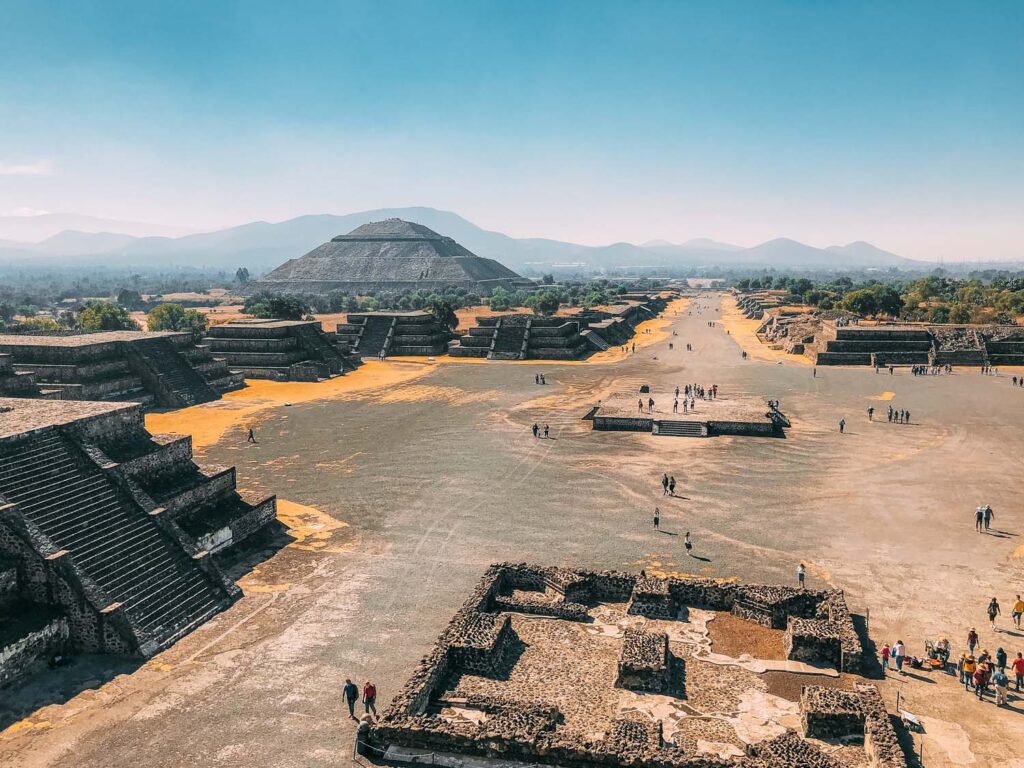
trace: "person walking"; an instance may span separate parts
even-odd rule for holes
[[[548,439],[549,437],[549,426],[546,422],[543,428],[543,435],[544,439]]]
[[[977,662],[973,654],[968,654],[963,665],[963,673],[962,682],[964,683],[965,691],[970,690],[974,683],[974,675],[977,669]]]
[[[660,529],[660,511],[657,506],[654,511],[653,524],[655,529]]]
[[[676,481],[674,476],[670,476],[669,481],[669,495],[673,497],[675,496]]]
[[[839,422],[839,429],[840,435],[844,433],[846,423],[845,418],[841,418]]]
[[[990,623],[990,627],[994,633],[997,631],[995,624],[996,617],[1002,613],[996,597],[993,597],[988,606],[987,611]]]
[[[684,546],[686,550],[688,556],[692,556],[692,549],[693,545],[692,543],[690,531],[686,531],[684,538]]]
[[[978,643],[978,636],[975,628],[973,626],[968,633],[967,642],[969,653],[973,656],[974,650]]]
[[[987,532],[990,528],[991,521],[994,517],[994,513],[990,505],[986,505],[984,509],[984,528]]]
[[[986,692],[989,681],[989,676],[988,665],[983,662],[979,662],[976,666],[974,674],[974,686],[979,700],[983,700]]]
[[[906,654],[906,649],[901,639],[897,641],[892,650],[894,660],[897,671],[901,674],[905,674],[903,671],[903,665]]]
[[[1001,671],[1005,671],[1007,664],[1007,654],[1003,647],[999,646],[997,649],[995,660],[996,660],[996,668]]]
[[[1012,669],[1014,673],[1016,682],[1016,689],[1019,693],[1024,685],[1024,654],[1018,652],[1016,657],[1012,663]]]
[[[1009,678],[1002,669],[998,669],[992,678],[995,689],[997,706],[1007,706]]]
[[[798,584],[801,589],[805,589],[805,583],[806,571],[805,566],[802,562],[798,565],[797,572]]]
[[[873,421],[873,417],[874,409],[871,405],[867,409],[867,414],[869,418],[869,421]]]
[[[885,643],[881,651],[882,666],[883,672],[883,677],[889,668],[889,663],[891,654],[891,650],[889,644]]]
[[[377,690],[374,684],[369,681],[367,681],[364,686],[363,691],[363,703],[366,714],[371,714],[376,718],[377,716],[377,711],[375,706],[375,702],[377,694]]]
[[[976,531],[981,532],[982,530],[984,519],[984,506],[979,506],[976,510],[975,518],[976,522]]]
[[[1024,600],[1018,593],[1014,602],[1011,608],[1011,615],[1016,629],[1020,630],[1021,628],[1022,615],[1024,615]]]
[[[540,437],[539,436],[540,428],[538,424],[534,423],[532,427],[533,436],[536,438]]]
[[[667,473],[664,473],[661,482],[663,489],[663,495],[668,495],[669,479]]]
[[[255,437],[253,428],[249,426],[247,434],[247,443],[256,443],[256,439]]]
[[[346,679],[343,689],[343,695],[348,707],[350,719],[357,720],[354,714],[355,705],[359,697],[359,687],[350,680],[352,679]]]

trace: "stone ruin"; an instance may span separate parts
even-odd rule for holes
[[[142,405],[0,398],[0,627],[0,686],[31,671],[58,653],[108,653],[149,658],[239,599],[241,592],[214,560],[273,522],[276,516],[276,497],[249,496],[236,490],[234,468],[200,466],[192,460],[191,437],[149,434],[144,426]]]
[[[203,343],[229,367],[234,375],[250,378],[284,381],[317,381],[328,379],[354,369],[356,364],[347,343],[323,331],[320,323],[312,320],[281,320],[246,319],[211,326]]]
[[[94,333],[70,332],[0,334],[0,394],[22,397],[47,397],[67,400],[130,401],[149,406],[176,408],[217,400],[223,392],[244,386],[242,376],[231,372],[222,357],[214,357],[208,345],[196,344],[194,334],[182,332],[107,331]],[[12,372],[19,380],[26,376],[32,381],[12,381]]]
[[[580,768],[595,766],[652,766],[656,768],[830,768],[851,764],[848,752],[840,757],[837,750],[858,749],[855,764],[901,768],[906,765],[879,694],[872,686],[858,686],[854,692],[807,686],[800,705],[804,735],[782,726],[725,753],[690,748],[678,737],[680,722],[710,743],[723,728],[722,719],[692,710],[701,694],[682,684],[690,672],[673,658],[674,636],[689,627],[684,615],[702,610],[730,612],[742,619],[788,631],[796,618],[841,641],[844,670],[859,670],[863,653],[841,591],[803,591],[787,587],[737,584],[697,578],[658,578],[615,572],[582,571],[517,564],[492,565],[388,708],[362,738],[392,761],[422,761],[423,751]],[[729,668],[694,660],[705,669],[698,674],[698,688],[717,687],[706,676],[727,673]],[[802,634],[790,643],[805,658],[812,658],[815,646],[803,644]],[[669,723],[662,711],[674,705],[691,715]],[[598,619],[610,609],[617,614],[621,634]],[[645,710],[647,697],[652,697],[657,709]],[[816,658],[815,663],[828,664],[831,658]],[[603,654],[618,647],[612,659]]]
[[[370,312],[348,313],[345,323],[339,323],[336,328],[337,339],[351,350],[352,354],[361,358],[374,357],[382,352],[389,356],[431,356],[445,353],[452,334],[429,312],[418,310],[406,312]]]

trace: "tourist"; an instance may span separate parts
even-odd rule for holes
[[[990,523],[994,517],[994,513],[990,505],[986,505],[984,511],[984,527],[987,532],[990,528]]]
[[[539,385],[540,383],[540,377],[539,373],[536,373],[535,376],[535,384]]]
[[[541,385],[546,385],[546,377],[544,373],[540,373],[540,381]]]
[[[905,423],[909,424],[910,422],[910,412],[908,409],[905,413]]]
[[[891,652],[889,644],[885,643],[882,648],[881,652],[883,676],[889,668],[889,663]]]
[[[996,617],[1002,613],[996,597],[993,597],[988,606],[987,611],[990,623],[990,627],[993,632],[998,631],[995,626]]]
[[[249,427],[247,434],[247,442],[252,443],[256,443],[253,427]]]
[[[653,524],[655,529],[660,529],[660,511],[657,506],[654,511]]]
[[[1007,704],[1007,696],[1009,681],[1008,677],[1003,669],[997,669],[992,681],[995,687],[996,695],[996,706],[1003,706]]]
[[[871,405],[867,409],[867,414],[869,418],[869,421],[873,421],[873,417],[874,409]]]
[[[372,714],[375,718],[377,715],[375,704],[377,693],[376,687],[368,680],[363,687],[363,701],[366,714]]]
[[[965,691],[970,689],[973,685],[975,670],[976,672],[977,664],[975,657],[969,653],[963,663],[962,683],[964,683]]]
[[[639,412],[643,413],[643,402],[642,398],[638,398],[638,408]]]
[[[674,396],[678,399],[680,392],[680,390],[678,386],[676,386]]]
[[[804,564],[800,563],[797,569],[797,576],[799,585],[802,590],[805,586],[806,570]]]
[[[664,473],[661,482],[663,489],[663,495],[668,495],[669,479],[667,473]]]
[[[673,403],[673,414],[678,413],[678,403],[679,405],[678,399],[675,399]]]
[[[906,655],[906,650],[905,646],[901,640],[897,640],[896,644],[893,646],[892,653],[897,671],[901,674],[905,674],[903,671],[903,666]]]
[[[969,632],[967,638],[967,642],[969,653],[973,655],[974,650],[978,643],[978,636],[975,628],[973,626]]]
[[[984,520],[985,513],[984,512],[984,507],[979,506],[976,510],[976,530],[981,533]]]
[[[816,378],[816,368],[813,368],[812,371],[812,377],[815,378]]]
[[[686,531],[684,538],[684,546],[686,550],[688,556],[692,556],[692,543],[691,536],[689,531]]]
[[[357,720],[354,714],[355,705],[359,697],[359,691],[358,686],[353,683],[350,679],[346,679],[343,689],[343,693],[350,715],[350,719]]]
[[[995,660],[996,668],[1004,672],[1007,665],[1007,653],[1000,645],[997,649]]]
[[[978,696],[979,700],[983,700],[990,679],[988,665],[983,662],[979,662],[976,666],[974,674],[974,684],[975,690]]]
[[[543,435],[544,439],[548,439],[549,437],[549,426],[546,422],[543,428]]]
[[[893,421],[894,411],[893,407],[890,405],[888,408],[888,420],[890,423]]]
[[[1022,600],[1021,595],[1017,593],[1016,599],[1012,605],[1011,610],[1011,616],[1016,629],[1021,630],[1021,625],[1022,615],[1024,615],[1024,600]]]
[[[653,399],[654,398],[649,398],[648,402],[649,412],[653,413],[655,403]]]
[[[674,476],[670,476],[669,481],[669,495],[674,497],[675,495],[676,481]]]
[[[1012,664],[1012,668],[1015,675],[1016,685],[1016,690],[1020,692],[1024,683],[1024,654],[1018,651],[1017,655]]]
[[[844,434],[846,422],[845,423],[845,418],[842,418],[839,422],[839,430],[840,434]]]
[[[532,427],[533,436],[536,438],[540,437],[539,436],[540,428],[538,424],[534,423]]]

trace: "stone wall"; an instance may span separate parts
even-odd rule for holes
[[[617,673],[616,686],[636,690],[660,693],[667,690],[671,687],[668,636],[664,632],[648,632],[627,628],[624,633],[623,641],[617,665]]]

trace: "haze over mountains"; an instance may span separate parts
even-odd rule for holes
[[[701,238],[678,244],[656,239],[641,244],[621,243],[595,247],[541,238],[516,238],[482,229],[454,213],[423,207],[391,209],[379,209],[344,215],[307,215],[277,223],[256,222],[217,231],[179,236],[138,236],[142,232],[168,231],[149,225],[65,214],[25,217],[0,217],[0,263],[40,266],[101,265],[112,267],[185,267],[231,269],[245,265],[254,273],[266,271],[366,222],[395,217],[417,222],[452,238],[479,255],[496,259],[517,271],[536,271],[573,267],[581,270],[665,268],[706,266],[876,268],[928,266],[923,262],[907,259],[864,242],[818,249],[783,237],[748,248]]]

